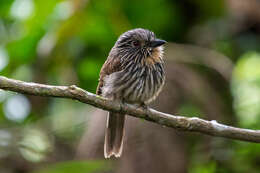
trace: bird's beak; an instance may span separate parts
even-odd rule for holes
[[[158,47],[166,43],[166,41],[158,39],[155,39],[155,40],[151,42],[151,47],[153,48]]]

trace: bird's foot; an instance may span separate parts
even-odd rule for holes
[[[144,109],[148,109],[148,105],[143,102],[140,104],[140,107]]]

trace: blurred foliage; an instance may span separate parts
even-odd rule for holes
[[[48,168],[44,168],[38,171],[32,173],[72,173],[70,172],[76,173],[80,173],[82,172],[87,173],[91,173],[101,171],[106,171],[110,169],[110,166],[101,161],[88,161],[90,162],[82,161],[72,161],[68,162],[65,162],[53,165],[48,166]]]
[[[0,75],[22,80],[59,85],[66,85],[75,84],[89,91],[94,93],[98,80],[98,73],[110,50],[119,35],[129,29],[138,27],[147,28],[155,32],[159,38],[165,39],[169,42],[189,43],[219,51],[225,55],[235,64],[230,81],[230,89],[223,91],[223,83],[211,80],[216,83],[217,95],[225,96],[232,93],[233,111],[230,115],[228,123],[238,126],[255,129],[260,129],[260,69],[260,36],[260,20],[255,13],[249,14],[253,9],[246,11],[241,5],[236,8],[239,3],[228,0],[181,0],[134,0],[130,1],[122,0],[0,0]],[[43,173],[76,172],[101,172],[105,170],[103,161],[76,161],[57,163],[66,160],[74,159],[78,142],[82,134],[88,127],[87,122],[92,112],[92,108],[83,104],[69,100],[49,98],[39,98],[8,92],[0,91],[0,172],[28,172]],[[211,144],[215,149],[201,152],[202,141],[196,137],[189,137],[190,144],[187,149],[190,157],[189,162],[186,167],[189,173],[204,173],[259,172],[260,168],[259,145],[241,142],[225,142],[213,139]],[[190,100],[186,100],[178,107],[178,113],[187,116],[200,116],[206,119],[200,107]],[[198,63],[196,69],[201,72],[201,76],[205,77],[212,72]],[[222,97],[221,103],[228,103],[229,97]],[[52,165],[42,169],[41,164],[52,163]],[[6,164],[10,159],[14,165]]]
[[[234,105],[236,111],[239,119],[240,124],[244,127],[251,127],[259,128],[260,114],[260,106],[259,108],[260,100],[260,68],[259,70],[260,62],[260,54],[256,52],[248,52],[241,57],[237,63],[237,65],[234,70],[232,85],[232,89],[235,100]]]

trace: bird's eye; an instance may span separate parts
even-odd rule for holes
[[[140,45],[141,44],[137,41],[133,41],[132,44],[132,45],[136,47]]]

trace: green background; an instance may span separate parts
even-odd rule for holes
[[[215,97],[204,97],[203,92],[192,91],[184,94],[181,102],[176,103],[176,112],[181,115],[190,116],[198,116],[208,119],[215,119],[223,123],[245,128],[260,129],[260,32],[259,4],[253,0],[244,2],[227,0],[137,0],[129,1],[111,0],[0,0],[0,75],[20,80],[37,82],[54,85],[70,85],[74,84],[91,92],[95,92],[98,80],[99,71],[111,48],[120,34],[132,28],[146,28],[155,32],[158,37],[168,41],[169,45],[166,49],[167,57],[174,56],[177,51],[171,46],[171,42],[185,44],[183,49],[178,51],[188,52],[195,48],[200,54],[193,57],[198,62],[189,64],[183,60],[182,55],[176,64],[195,71],[203,79],[194,78],[194,83],[215,88],[209,92]],[[33,97],[0,90],[0,172],[16,173],[21,172],[49,173],[70,172],[106,172],[114,168],[113,161],[106,161],[102,159],[77,161],[75,154],[81,137],[88,128],[88,120],[93,111],[92,107],[74,101],[62,99]],[[260,171],[260,145],[251,143],[215,138],[210,138],[200,135],[184,134],[188,142],[186,153],[188,160],[184,170],[189,173],[241,173],[248,172],[252,173]],[[196,59],[207,50],[222,53],[225,61],[219,61],[212,53],[204,57],[204,62]],[[213,105],[217,108],[218,114],[211,117],[203,116],[206,109]],[[222,73],[227,74],[224,80],[216,69],[223,69]],[[192,85],[192,81],[184,81],[186,86]],[[220,111],[216,102],[224,105]],[[230,64],[230,68],[224,68],[226,62]],[[204,98],[204,105],[199,103]]]

